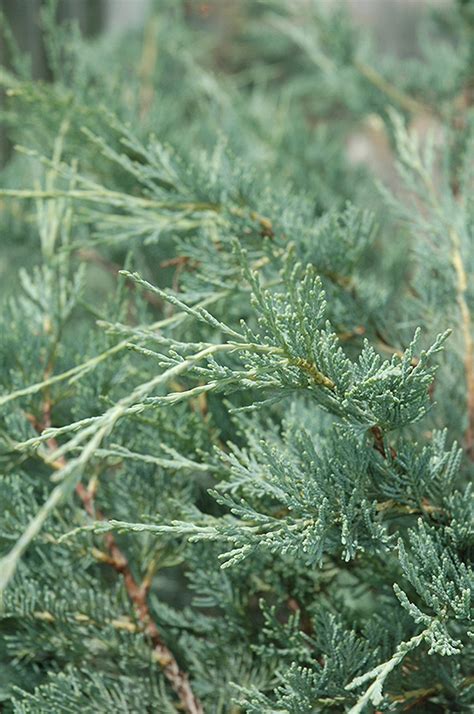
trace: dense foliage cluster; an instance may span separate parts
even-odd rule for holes
[[[159,0],[143,28],[86,41],[73,25],[57,25],[54,4],[48,4],[41,18],[52,81],[33,80],[29,59],[18,51],[6,22],[1,26],[11,61],[0,73],[7,100],[1,119],[17,149],[0,177],[2,304],[0,334],[0,710],[18,714],[110,712],[301,714],[316,712],[469,712],[474,708],[473,543],[474,401],[474,4],[460,0],[435,11],[426,2],[415,53],[405,59],[384,54],[339,4],[249,0],[203,3]]]

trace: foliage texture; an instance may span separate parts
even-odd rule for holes
[[[470,712],[474,706],[473,590],[474,354],[474,14],[471,0],[432,10],[426,2],[418,22],[419,45],[411,57],[393,57],[381,51],[339,4],[315,2],[161,2],[153,3],[146,26],[86,41],[73,24],[57,24],[55,3],[47,4],[41,18],[51,80],[34,81],[29,60],[17,50],[6,20],[1,27],[11,58],[0,77],[7,99],[1,119],[17,149],[0,176],[2,304],[0,334],[0,710],[17,714],[109,712],[308,714],[315,712]]]

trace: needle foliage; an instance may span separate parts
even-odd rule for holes
[[[460,0],[434,12],[427,2],[418,21],[419,44],[411,57],[388,56],[340,4],[296,2],[153,2],[145,26],[85,41],[73,24],[58,25],[53,2],[40,16],[51,80],[33,80],[29,59],[17,50],[6,21],[1,28],[11,56],[0,77],[6,100],[1,120],[16,150],[0,176],[2,305],[0,331],[0,710],[17,714],[123,712],[242,714],[310,714],[314,712],[470,712],[474,706],[473,590],[474,354],[474,16],[472,2]]]

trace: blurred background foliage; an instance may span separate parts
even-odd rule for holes
[[[68,130],[65,159],[75,156],[80,148],[82,164],[94,158],[93,173],[111,172],[111,166],[99,163],[95,146],[86,140],[80,129],[102,127],[105,111],[132,125],[134,132],[143,138],[152,130],[161,139],[179,147],[183,156],[191,146],[207,150],[214,145],[219,131],[236,156],[248,152],[252,164],[276,172],[283,182],[289,179],[296,188],[312,191],[319,210],[338,206],[359,187],[359,168],[368,165],[384,178],[390,178],[390,159],[385,132],[378,124],[377,112],[385,110],[387,96],[375,86],[361,87],[361,76],[350,67],[351,58],[342,55],[370,42],[367,56],[385,61],[384,70],[395,77],[396,84],[424,92],[432,79],[422,65],[433,37],[433,18],[442,25],[454,24],[450,0],[298,0],[286,6],[282,2],[255,0],[56,0],[0,0],[5,31],[0,35],[0,62],[4,68],[0,83],[0,164],[6,168],[0,181],[2,186],[25,186],[25,172],[31,172],[32,164],[11,153],[15,141],[48,155],[68,102],[73,104],[71,121],[77,131]],[[34,261],[29,242],[34,239],[25,228],[23,206],[0,203],[3,239],[0,257],[0,278],[4,297],[14,289],[16,268]],[[348,64],[347,72],[315,73],[314,60],[277,20],[290,7],[291,20],[302,26],[308,14],[318,15],[326,54],[342,53],[341,61]],[[446,63],[449,47],[430,45],[441,56],[431,71],[439,67],[448,87],[457,63],[452,55]],[[53,86],[38,90],[24,82],[39,79]],[[114,170],[107,178],[117,185],[125,178]],[[406,59],[404,74],[400,76],[399,58]],[[103,264],[99,268],[105,280],[109,272]],[[56,22],[63,26],[63,33],[56,33]],[[97,266],[90,268],[97,279]],[[241,132],[244,117],[247,131]],[[356,119],[361,130],[353,128]]]

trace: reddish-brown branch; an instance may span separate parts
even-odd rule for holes
[[[151,584],[151,577],[146,576],[140,585],[136,580],[131,569],[127,558],[118,545],[112,533],[107,533],[104,537],[107,553],[103,553],[98,550],[94,550],[97,559],[113,568],[123,579],[126,591],[141,624],[142,630],[149,639],[152,645],[154,658],[162,669],[165,676],[179,699],[182,710],[188,714],[205,714],[202,705],[193,692],[187,673],[180,668],[172,652],[163,641],[159,630],[151,615],[148,603],[148,595]],[[75,490],[82,503],[85,510],[90,517],[96,520],[105,520],[104,514],[96,508],[94,500],[96,485],[96,481],[92,481],[87,488],[82,483],[78,483]],[[52,404],[50,399],[47,395],[43,404],[43,413],[41,421],[32,421],[37,430],[41,431],[51,425],[51,412]],[[66,463],[66,458],[62,457],[54,463],[54,468],[62,468]],[[58,445],[54,438],[47,442],[50,450],[54,451]]]
[[[181,670],[172,652],[162,640],[159,630],[151,615],[147,599],[151,581],[147,578],[140,585],[134,577],[127,559],[125,555],[118,545],[112,533],[107,533],[104,538],[107,549],[107,556],[98,558],[110,566],[123,577],[125,588],[143,628],[143,631],[152,643],[154,657],[161,666],[166,677],[177,695],[184,710],[190,714],[203,714],[202,705],[193,693],[187,674]],[[81,499],[87,513],[96,520],[105,520],[104,515],[94,507],[94,494],[81,483],[76,488],[76,492]]]
[[[384,459],[387,458],[387,455],[383,438],[383,433],[381,429],[377,424],[369,429],[374,437],[374,448],[382,455]],[[396,458],[397,454],[393,447],[389,446],[389,451],[392,458]]]

